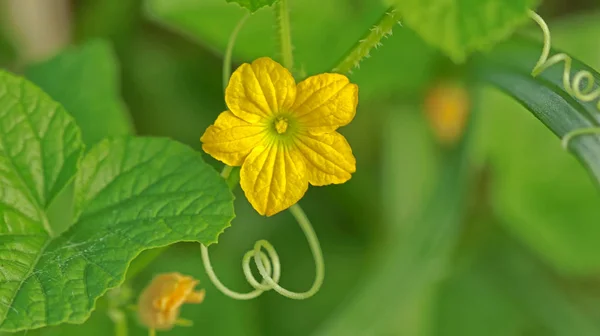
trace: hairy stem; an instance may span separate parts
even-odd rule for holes
[[[394,7],[390,7],[382,16],[378,22],[352,47],[337,65],[333,68],[332,72],[343,73],[341,74],[351,73],[353,68],[359,68],[362,60],[370,57],[371,50],[379,48],[382,44],[382,38],[391,36],[393,28],[396,24],[400,24],[400,15]]]

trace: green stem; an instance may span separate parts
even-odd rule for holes
[[[351,73],[353,68],[359,68],[362,60],[370,57],[370,53],[372,49],[376,49],[382,46],[381,40],[385,37],[391,36],[393,28],[396,24],[400,24],[400,16],[394,7],[390,7],[382,16],[378,22],[352,47],[332,71],[335,72],[344,74]]]
[[[113,322],[115,326],[115,336],[128,336],[128,330],[127,319],[125,314],[122,310],[115,308],[114,308],[110,310],[108,314],[110,318]]]
[[[289,15],[289,11],[288,0],[280,0],[276,6],[277,24],[277,28],[280,46],[281,49],[282,65],[286,68],[292,72],[294,64],[293,55],[293,48],[291,40],[291,28]]]
[[[229,39],[224,57],[223,67],[222,72],[222,76],[223,90],[225,91],[231,76],[231,71],[232,55],[234,46],[239,32],[245,23],[249,16],[249,14],[245,14],[240,20],[232,32]]]

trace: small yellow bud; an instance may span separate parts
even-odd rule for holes
[[[169,330],[175,325],[178,319],[180,311],[180,307],[185,303],[200,303],[204,300],[205,294],[205,290],[194,291],[195,286],[200,282],[195,278],[176,273],[167,273],[156,276],[140,295],[138,303],[138,316],[142,324],[150,329],[161,330]]]
[[[460,139],[463,133],[470,110],[470,99],[469,94],[465,87],[460,83],[456,82],[440,82],[432,87],[428,92],[425,99],[425,111],[431,126],[435,134],[440,142],[445,145],[453,145]]]

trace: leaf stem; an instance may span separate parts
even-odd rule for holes
[[[289,13],[289,9],[288,0],[280,0],[276,6],[277,24],[277,29],[281,51],[282,65],[286,68],[292,72],[294,64],[293,55],[293,48],[291,40],[291,29]]]
[[[251,14],[247,13],[240,20],[235,27],[230,36],[228,42],[224,56],[224,60],[223,64],[222,75],[223,91],[227,88],[228,83],[231,76],[232,55],[234,46],[239,32]]]
[[[310,298],[317,293],[322,285],[324,278],[324,262],[321,248],[316,234],[310,222],[301,207],[297,203],[289,209],[303,231],[308,241],[315,264],[315,279],[310,289],[304,292],[292,292],[282,287],[278,284],[281,273],[281,267],[279,258],[277,253],[273,246],[266,240],[260,240],[256,242],[253,249],[249,251],[244,255],[242,264],[245,277],[248,282],[255,290],[247,293],[240,293],[229,289],[218,279],[211,264],[207,247],[201,244],[202,259],[208,276],[214,285],[224,294],[234,299],[241,300],[249,300],[257,297],[264,292],[272,289],[287,298],[299,300]],[[259,283],[254,277],[250,268],[250,263],[252,258],[263,280]],[[266,254],[262,251],[263,247],[266,251]]]
[[[362,60],[370,57],[370,53],[372,49],[376,49],[382,46],[381,40],[385,37],[391,36],[393,32],[393,28],[396,24],[400,24],[400,14],[394,7],[390,7],[382,16],[376,24],[371,28],[365,34],[346,54],[338,64],[331,71],[344,74],[351,73],[353,68],[359,68]]]

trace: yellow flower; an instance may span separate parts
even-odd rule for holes
[[[240,183],[248,200],[260,214],[270,216],[287,208],[299,201],[305,193],[309,184],[316,186],[345,183],[355,171],[356,160],[346,139],[335,130],[339,127],[346,125],[355,117],[358,100],[358,87],[342,75],[329,73],[309,77],[297,85],[289,71],[269,58],[260,58],[249,64],[243,64],[233,73],[225,93],[225,99],[229,110],[221,113],[213,125],[208,128],[201,139],[204,151],[230,166],[241,166]]]
[[[138,316],[141,322],[150,329],[163,330],[169,330],[175,325],[179,316],[180,308],[184,303],[200,303],[204,300],[205,294],[204,290],[198,291],[194,291],[194,287],[200,282],[196,279],[175,272],[157,275],[152,281],[144,290],[141,294],[138,303]]]

